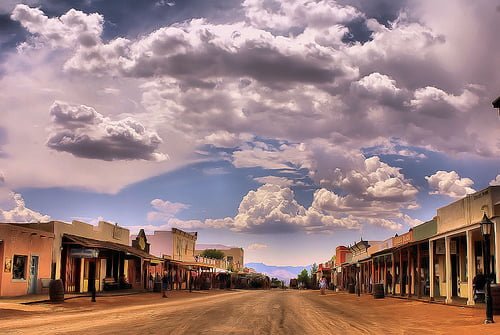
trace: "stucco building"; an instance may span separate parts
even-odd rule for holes
[[[240,247],[227,246],[220,244],[197,244],[196,246],[195,255],[200,255],[203,251],[208,249],[212,249],[220,251],[224,253],[224,258],[227,263],[227,270],[231,270],[235,272],[243,271],[244,267],[244,249]]]
[[[2,266],[0,270],[0,296],[15,296],[41,293],[43,283],[48,281],[51,275],[52,257],[52,247],[54,236],[52,233],[32,229],[22,224],[8,223],[0,223],[0,258]]]
[[[54,279],[63,279],[65,292],[88,292],[94,288],[98,291],[122,288],[141,288],[145,287],[144,269],[146,261],[150,261],[153,257],[146,252],[130,246],[129,230],[112,223],[101,221],[96,226],[79,221],[69,223],[58,221],[49,221],[51,222],[26,224],[31,228],[52,233],[54,237],[53,243],[49,249],[52,254],[52,269],[50,277]]]
[[[500,252],[500,186],[491,186],[478,192],[469,195],[437,210],[437,234],[430,239],[429,245],[430,265],[429,271],[432,282],[430,289],[431,298],[443,298],[447,304],[455,300],[459,301],[463,298],[469,306],[475,304],[473,296],[473,279],[479,271],[484,273],[483,242],[483,237],[480,230],[480,222],[484,213],[494,222],[494,233],[491,238],[491,267],[495,276],[496,282],[500,282],[500,260],[498,256]]]

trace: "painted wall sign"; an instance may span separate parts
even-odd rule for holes
[[[8,258],[5,258],[4,272],[10,273],[12,270],[12,259]]]
[[[457,254],[457,241],[455,240],[451,240],[450,243],[450,254]]]
[[[99,250],[97,249],[83,248],[77,248],[73,249],[70,249],[70,255],[71,257],[80,258],[97,258],[99,254]]]
[[[407,244],[413,241],[413,231],[411,231],[409,232],[404,234],[393,238],[393,246],[396,247],[402,245]]]
[[[445,243],[444,239],[439,239],[441,240],[436,240],[435,245],[436,254],[439,255],[444,255],[445,253]]]

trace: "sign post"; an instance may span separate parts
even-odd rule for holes
[[[96,287],[95,282],[97,267],[97,262],[99,254],[99,250],[91,248],[71,248],[70,251],[70,256],[76,258],[80,258],[93,259],[93,266],[89,263],[89,287],[91,291],[91,302],[96,302]]]

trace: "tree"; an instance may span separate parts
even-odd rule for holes
[[[313,277],[318,270],[318,265],[316,263],[312,263],[314,264],[311,267],[311,278]]]
[[[318,280],[317,275],[318,267],[316,263],[312,263],[314,264],[311,267],[310,273],[311,283],[311,288],[316,289],[317,289]]]
[[[308,269],[303,269],[300,274],[299,274],[297,278],[299,283],[301,283],[304,285],[302,286],[308,287],[309,285],[310,279],[309,274],[307,270]]]
[[[205,249],[201,254],[201,256],[214,259],[222,259],[226,256],[225,255],[222,251],[214,249]]]

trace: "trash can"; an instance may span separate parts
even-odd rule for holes
[[[491,284],[490,290],[491,292],[492,304],[493,314],[496,315],[500,315],[500,285],[498,284]]]
[[[354,294],[355,292],[355,284],[348,284],[348,293]]]
[[[374,298],[377,299],[384,298],[384,285],[382,284],[374,284],[374,288],[373,293]]]
[[[64,302],[64,286],[62,280],[58,279],[59,280],[51,280],[49,284],[49,298],[51,302],[58,303]]]
[[[162,286],[162,282],[160,281],[155,281],[153,285],[153,292],[161,292]]]

